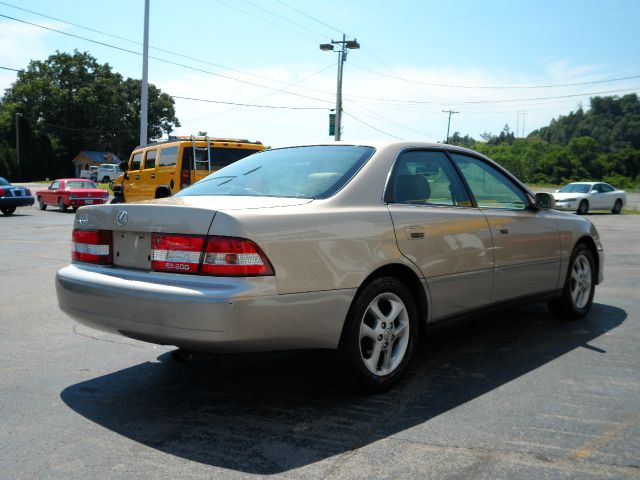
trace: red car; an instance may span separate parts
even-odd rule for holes
[[[58,179],[52,182],[47,190],[42,190],[37,192],[37,200],[41,210],[45,210],[48,205],[57,206],[62,213],[68,208],[71,207],[76,211],[80,206],[98,204],[103,204],[107,202],[109,195],[105,190],[99,189],[94,181],[80,178],[70,178],[68,179]]]

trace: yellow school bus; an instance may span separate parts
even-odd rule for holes
[[[265,150],[263,143],[238,139],[201,137],[191,136],[189,137],[171,137],[169,140],[136,148],[132,153],[128,162],[123,162],[121,168],[126,172],[115,180],[113,187],[115,202],[130,202],[167,197],[192,184],[223,167],[257,152]]]

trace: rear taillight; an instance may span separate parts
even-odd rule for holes
[[[212,236],[207,239],[202,265],[201,273],[206,275],[227,276],[246,276],[273,275],[273,270],[268,260],[260,248],[253,242],[249,240],[237,238]]]
[[[7,189],[0,187],[0,196],[5,196],[7,192]]]
[[[112,232],[104,230],[84,230],[74,229],[72,235],[72,260],[98,264],[112,264]]]
[[[151,269],[157,271],[165,271],[185,273],[198,273],[204,244],[204,237],[200,236],[177,235],[167,234],[153,234],[151,241]]]
[[[184,188],[190,185],[190,174],[189,170],[182,170],[181,175],[181,188]]]
[[[252,276],[273,275],[272,267],[262,250],[252,241],[239,238],[214,236],[210,237],[187,235],[165,234],[153,234],[151,241],[151,269],[157,271],[198,274],[217,276]]]

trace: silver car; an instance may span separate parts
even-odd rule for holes
[[[218,171],[172,197],[148,202],[84,207],[76,212],[71,264],[56,273],[57,293],[61,309],[85,325],[152,343],[173,345],[190,352],[230,352],[293,349],[337,349],[347,371],[366,391],[381,391],[393,385],[406,369],[416,347],[421,325],[458,317],[484,308],[522,301],[547,300],[553,313],[562,318],[580,318],[590,311],[595,285],[603,280],[603,251],[596,229],[587,219],[554,210],[551,194],[534,194],[496,163],[474,151],[440,144],[402,142],[381,144],[332,144],[275,149],[255,154]]]

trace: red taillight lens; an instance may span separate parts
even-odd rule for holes
[[[207,239],[201,270],[202,274],[221,276],[248,276],[273,275],[273,268],[260,248],[253,242],[249,240],[237,238],[212,236]]]
[[[74,229],[72,235],[72,260],[100,264],[112,264],[112,232],[103,230],[82,230]]]
[[[7,190],[4,188],[0,187],[0,196],[4,196],[5,195]]]
[[[184,188],[190,185],[191,184],[190,179],[190,172],[187,170],[183,170],[181,173],[181,187]]]
[[[198,273],[204,242],[204,237],[198,236],[177,235],[165,234],[153,234],[151,241],[151,269],[158,271],[166,271],[184,273]]]

